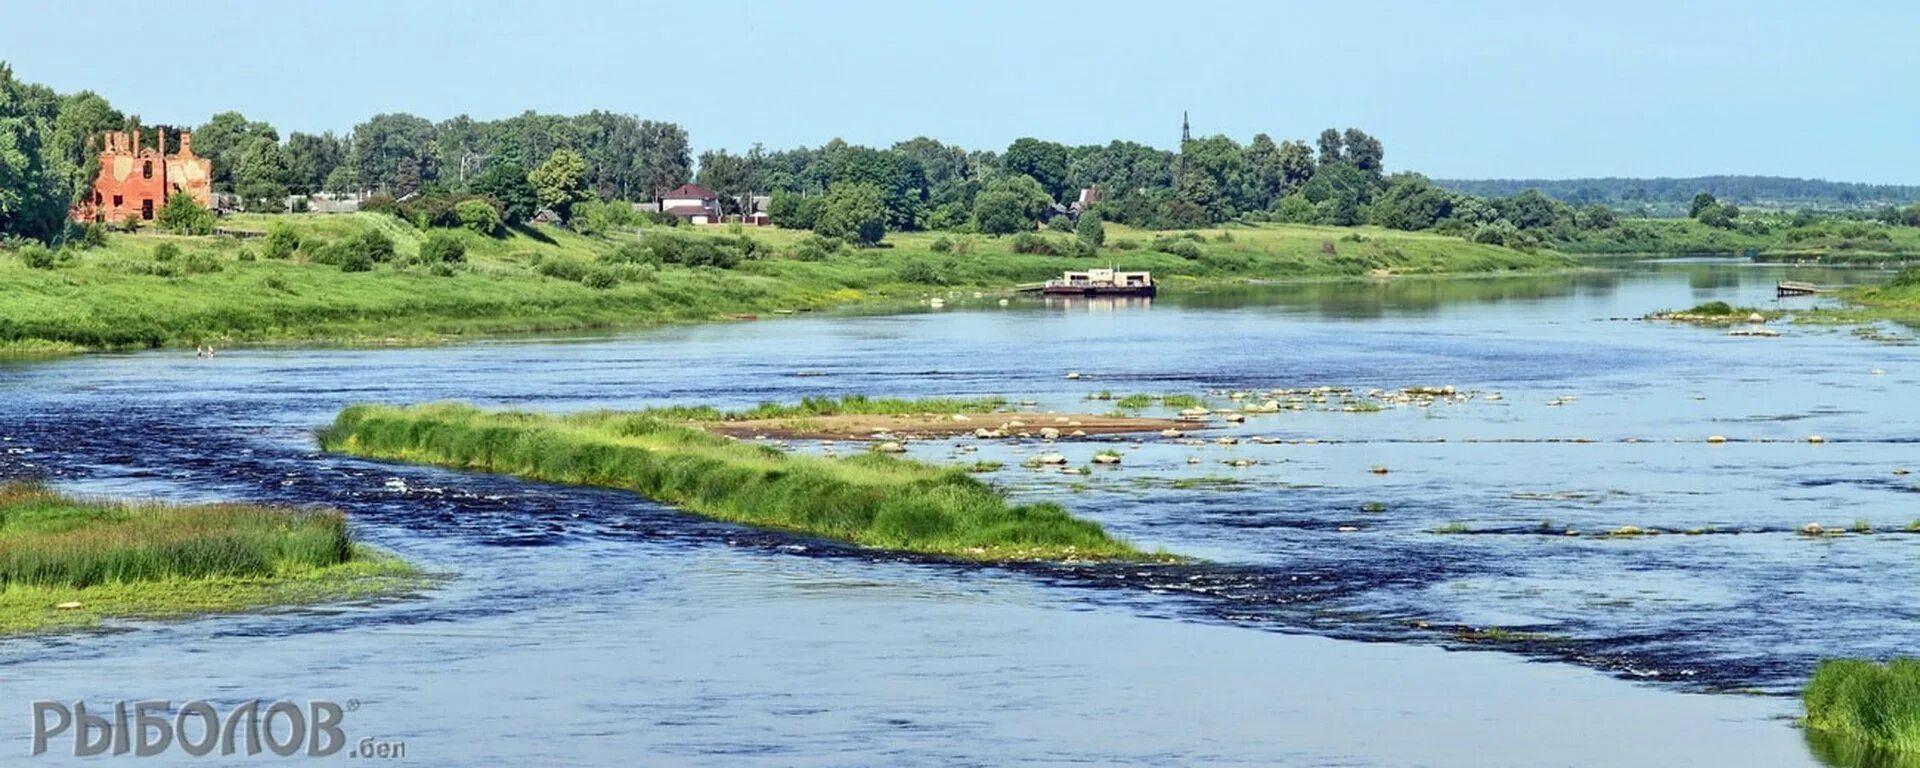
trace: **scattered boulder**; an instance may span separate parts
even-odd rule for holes
[[[1047,465],[1065,465],[1068,460],[1064,455],[1057,453],[1049,453],[1038,456],[1037,460],[1040,464]]]
[[[1825,530],[1819,523],[1813,522],[1802,526],[1799,530],[1801,535],[1810,536],[1819,536],[1824,534]]]
[[[1097,453],[1093,458],[1093,462],[1097,464],[1110,465],[1117,465],[1121,463],[1121,457],[1118,453],[1108,452]]]
[[[889,453],[894,454],[905,453],[907,449],[901,443],[893,441],[887,441],[875,445],[872,450],[879,453]]]
[[[1725,444],[1728,440],[1725,436],[1717,435],[1712,435],[1707,438],[1707,442],[1710,444]]]
[[[1824,437],[1816,434],[1817,435],[1812,435],[1806,438],[1806,442],[1813,444],[1822,444],[1826,441]]]

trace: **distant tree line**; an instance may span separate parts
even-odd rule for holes
[[[1876,185],[1781,177],[1732,175],[1683,178],[1592,178],[1557,180],[1532,179],[1436,180],[1439,185],[1450,190],[1485,197],[1507,197],[1532,188],[1552,198],[1577,205],[1598,204],[1626,211],[1648,210],[1678,215],[1688,210],[1695,195],[1702,192],[1741,205],[1780,208],[1816,208],[1853,209],[1903,205],[1920,202],[1920,186]]]

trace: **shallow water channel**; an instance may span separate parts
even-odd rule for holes
[[[1699,261],[1621,262],[1615,271],[1565,276],[1265,286],[1095,304],[951,299],[943,310],[888,316],[827,315],[637,332],[390,350],[233,349],[207,361],[176,350],[0,366],[0,477],[38,476],[77,492],[331,504],[349,512],[361,537],[453,578],[419,598],[173,623],[130,622],[99,633],[0,641],[0,750],[24,757],[31,699],[322,699],[352,702],[348,735],[404,742],[411,761],[436,765],[1820,765],[1792,718],[1810,665],[1825,655],[1886,657],[1920,646],[1914,585],[1920,582],[1920,474],[1912,394],[1920,376],[1920,348],[1860,339],[1846,329],[1788,326],[1772,339],[1632,319],[1709,300],[1792,309],[1819,299],[1774,300],[1776,279],[1840,283],[1882,275]],[[1139,544],[1206,559],[1190,565],[979,567],[888,556],[691,518],[632,495],[318,455],[310,433],[347,402],[453,399],[537,409],[621,408],[670,403],[741,405],[813,395],[1004,395],[1043,410],[1106,412],[1094,393],[1196,393],[1329,386],[1364,391],[1447,385],[1473,398],[1360,412],[1319,403],[1177,438],[1107,443],[954,440],[913,443],[910,455],[934,462],[1004,461],[989,477],[1023,499],[1056,500]],[[1022,468],[1023,459],[1058,450],[1079,466],[1112,445],[1124,463],[1081,476]],[[1875,533],[1810,537],[1798,531],[1814,523]],[[1624,525],[1663,534],[1604,537]]]

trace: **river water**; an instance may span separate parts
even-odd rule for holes
[[[1153,302],[1053,303],[952,298],[944,309],[888,316],[841,315],[397,350],[235,349],[207,361],[173,350],[0,366],[0,477],[38,476],[77,492],[331,504],[349,512],[359,536],[449,578],[416,598],[180,622],[126,622],[96,633],[0,641],[0,740],[11,764],[26,754],[29,700],[324,698],[351,703],[349,735],[404,742],[411,762],[438,765],[1821,765],[1792,721],[1795,691],[1821,656],[1889,656],[1915,647],[1920,536],[1904,532],[1920,515],[1911,393],[1920,376],[1920,351],[1835,329],[1793,326],[1770,339],[1631,319],[1711,300],[1768,307],[1781,277],[1833,284],[1882,276],[1703,261],[1621,263],[1615,271],[1563,276],[1289,285],[1169,295]],[[1386,390],[1451,385],[1472,399],[1355,413],[1317,404],[1182,438],[1118,442],[1125,464],[1080,477],[1022,468],[1022,459],[1056,449],[1082,465],[1102,444],[916,442],[911,455],[933,461],[1003,460],[989,478],[1024,499],[1054,499],[1137,543],[1206,559],[1187,565],[981,567],[889,556],[692,518],[630,495],[318,455],[310,433],[348,402],[450,400],[555,410],[695,403],[733,406],[812,395],[1003,395],[1058,411],[1106,411],[1096,392],[1202,393],[1326,386]],[[1802,536],[1810,524],[1872,527],[1873,535]],[[1598,535],[1625,525],[1667,532],[1625,539]]]

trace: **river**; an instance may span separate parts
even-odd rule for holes
[[[29,700],[350,700],[349,735],[405,742],[409,760],[434,765],[1513,765],[1822,765],[1791,719],[1811,663],[1827,655],[1886,657],[1915,647],[1920,548],[1916,441],[1909,420],[1920,352],[1830,328],[1789,326],[1775,339],[1636,320],[1648,312],[1714,300],[1770,307],[1778,278],[1838,283],[1877,275],[1685,260],[1617,263],[1612,271],[1572,275],[1284,285],[1170,294],[1152,302],[1054,303],[952,297],[943,309],[884,316],[835,315],[406,349],[231,349],[208,361],[174,350],[0,365],[0,477],[37,476],[78,492],[337,505],[365,539],[448,577],[417,598],[178,622],[122,622],[95,633],[0,641],[0,741],[25,756]],[[1155,437],[1121,444],[1124,465],[1079,477],[1021,468],[1021,459],[1055,449],[1084,464],[1098,444],[917,442],[911,455],[934,461],[1005,461],[989,478],[1024,500],[1053,499],[1139,544],[1206,559],[1187,565],[981,567],[889,556],[692,518],[630,495],[319,455],[310,433],[348,402],[450,400],[557,410],[697,402],[733,406],[812,395],[1004,395],[1045,409],[1106,411],[1091,395],[1331,387],[1393,389],[1451,385],[1472,399],[1363,412],[1311,407],[1204,432],[1201,445]],[[1805,523],[1845,529],[1860,521],[1873,535],[1804,537]],[[1623,526],[1662,529],[1657,536],[1597,536]]]

